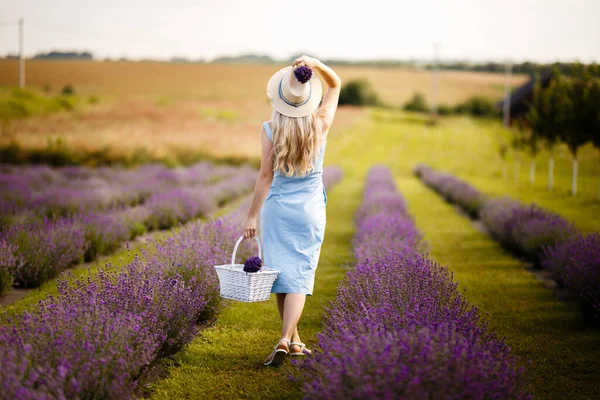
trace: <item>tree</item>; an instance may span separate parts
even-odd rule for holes
[[[408,102],[404,104],[403,109],[407,111],[424,112],[429,111],[429,107],[426,102],[425,98],[422,93],[416,91]]]
[[[595,108],[591,97],[592,78],[588,70],[578,64],[573,67],[573,76],[569,82],[565,86],[564,91],[569,99],[565,103],[562,111],[566,119],[565,128],[561,133],[561,139],[566,143],[573,158],[573,169],[571,193],[575,196],[577,194],[578,154],[578,148],[591,140]]]
[[[349,81],[343,86],[340,92],[339,101],[339,105],[351,105],[362,106],[379,105],[382,103],[368,81],[363,79]]]
[[[541,86],[539,79],[539,75],[535,77],[536,81],[534,88],[533,100],[529,106],[529,110],[525,117],[525,121],[529,127],[529,131],[525,139],[525,145],[531,157],[529,180],[533,186],[535,182],[535,172],[536,166],[535,159],[540,150],[539,141],[544,135],[546,128],[545,124],[547,123],[548,117],[547,113],[548,109],[547,93]]]
[[[548,171],[548,190],[552,191],[554,180],[554,159],[555,147],[559,140],[560,127],[564,125],[564,121],[560,121],[562,117],[559,110],[564,99],[556,95],[557,91],[556,81],[560,82],[560,71],[555,69],[549,85],[545,90],[537,79],[534,89],[534,96],[526,118],[532,130],[539,139],[543,140],[545,146],[549,152]],[[533,174],[536,174],[534,169]]]
[[[596,149],[600,150],[600,79],[596,78],[592,80],[590,88],[590,95],[591,125],[591,141]],[[591,74],[594,78],[600,76],[600,65],[594,65],[590,67],[593,71]],[[599,178],[599,200],[600,198],[600,176]]]
[[[526,123],[522,118],[514,119],[517,130],[513,130],[513,134],[510,145],[515,155],[514,168],[514,178],[515,182],[519,182],[519,176],[521,161],[521,152],[527,148],[527,141],[525,136],[526,128]]]

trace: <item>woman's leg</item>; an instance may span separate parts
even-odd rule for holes
[[[294,334],[297,334],[297,325],[302,314],[306,298],[306,294],[287,293],[283,302],[283,315],[282,338],[291,340]]]
[[[284,308],[285,301],[286,295],[286,293],[277,293],[276,296],[277,300],[277,304],[279,313],[282,320],[283,322]],[[301,342],[301,340],[298,332],[297,325],[296,326],[293,333],[291,337],[291,342]]]

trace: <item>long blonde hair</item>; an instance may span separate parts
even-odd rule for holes
[[[273,169],[286,177],[299,176],[305,176],[313,170],[314,166],[313,162],[315,159],[320,148],[324,143],[322,132],[322,119],[319,112],[310,114],[303,117],[288,117],[280,113],[274,109],[272,114],[271,123],[272,121],[273,142],[271,154],[273,161]]]

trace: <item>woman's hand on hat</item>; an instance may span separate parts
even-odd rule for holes
[[[315,58],[304,55],[300,56],[302,57],[297,58],[294,62],[292,66],[294,68],[298,66],[302,66],[303,65],[308,67],[309,68],[314,69],[319,63],[319,61]]]

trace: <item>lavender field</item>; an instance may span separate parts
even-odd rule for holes
[[[158,165],[146,165],[133,170],[105,167],[95,169],[80,167],[51,168],[42,166],[13,167],[9,166],[0,167],[0,258],[2,262],[0,272],[0,294],[9,290],[13,284],[19,287],[38,287],[46,280],[56,277],[62,271],[80,262],[95,260],[98,256],[111,253],[127,241],[152,230],[167,229],[197,218],[206,216],[220,206],[250,191],[257,173],[253,168],[222,166],[203,163],[184,168],[171,169]]]
[[[58,295],[50,295],[24,312],[10,315],[0,327],[0,383],[3,390],[0,398],[39,399],[70,398],[133,398],[141,393],[138,387],[158,361],[181,351],[197,334],[200,325],[213,320],[224,305],[219,295],[219,283],[213,267],[230,257],[231,246],[240,234],[240,227],[250,202],[247,198],[221,217],[192,221],[160,240],[149,239],[132,261],[124,265],[108,264],[84,278],[78,278],[67,270],[57,281]],[[33,270],[51,269],[52,277],[60,272],[54,261],[43,257],[61,257],[65,252],[50,239],[58,239],[80,246],[79,262],[84,255],[88,238],[77,226],[87,220],[90,229],[98,230],[112,228],[104,219],[86,219],[92,211],[109,216],[121,213],[111,221],[119,221],[132,208],[148,210],[146,215],[177,216],[173,223],[180,223],[207,215],[219,205],[243,194],[253,185],[256,175],[253,169],[197,165],[186,169],[173,170],[152,166],[135,171],[96,171],[80,169],[44,170],[47,174],[56,173],[53,180],[38,180],[36,186],[22,185],[21,197],[6,198],[14,204],[4,227],[2,267],[9,264],[19,268],[8,269],[8,281],[15,271],[23,276]],[[67,209],[61,214],[43,215],[30,199],[43,199],[51,205],[59,202],[39,194],[46,190],[51,193],[67,188],[83,198],[95,198],[86,191],[103,189],[107,196],[101,201],[80,202],[90,208]],[[48,245],[38,260],[29,257],[19,241],[9,241],[34,224],[33,220],[49,230]],[[327,168],[322,176],[328,189],[343,177],[340,168]],[[111,188],[99,177],[122,173],[123,185]],[[246,258],[257,252],[255,246],[244,245],[238,257]],[[20,171],[12,169],[6,175],[6,181],[14,184]],[[71,186],[64,177],[69,174],[81,177],[79,184]],[[75,242],[54,232],[79,234],[81,240]],[[45,230],[41,229],[37,232],[30,230],[20,237],[40,236]],[[121,200],[126,198],[138,198],[126,206]],[[94,186],[83,177],[98,178]],[[115,240],[113,231],[105,231],[105,235]],[[161,189],[171,195],[161,197]],[[66,206],[71,207],[77,202],[68,202]],[[73,259],[65,268],[78,261]]]
[[[227,261],[240,229],[257,172],[254,168],[203,163],[176,168],[148,164],[130,170],[113,167],[83,167],[3,166],[1,170],[0,280],[5,291],[38,286],[38,290],[0,309],[1,398],[342,398],[594,398],[598,394],[596,384],[600,335],[597,330],[599,245],[591,210],[597,209],[587,197],[549,202],[546,196],[530,202],[533,193],[518,190],[490,191],[480,175],[471,175],[447,162],[448,168],[420,166],[410,173],[415,164],[442,156],[448,149],[431,143],[434,130],[453,136],[465,120],[452,120],[428,133],[430,139],[419,137],[424,125],[396,124],[405,115],[376,111],[375,117],[330,137],[326,162],[329,166],[322,177],[328,192],[327,230],[313,298],[309,299],[301,329],[316,357],[267,370],[258,366],[278,332],[274,301],[246,304],[221,301],[213,265]],[[256,249],[248,244],[238,258],[255,255]],[[472,136],[482,125],[473,123]],[[369,146],[376,139],[381,146]]]

